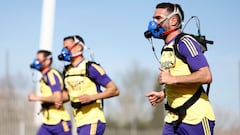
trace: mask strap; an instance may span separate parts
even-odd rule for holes
[[[182,21],[182,17],[180,12],[179,9],[178,9],[176,4],[174,4],[174,11],[170,14],[162,21],[162,25],[169,19],[174,15],[179,15],[180,19],[180,23],[181,21]],[[181,23],[179,24],[180,25],[176,28],[162,33],[162,36],[165,36],[179,29],[181,25]]]
[[[77,36],[73,36],[74,40],[74,44],[69,48],[69,52],[70,51],[78,44],[82,45],[84,48],[85,49],[86,48],[83,42],[82,42],[75,37]]]
[[[169,19],[174,15],[178,15],[180,18],[180,22],[182,22],[182,16],[176,4],[174,4],[174,8],[173,12],[166,17],[161,23],[162,23],[162,25]],[[181,23],[180,23],[178,27],[182,26],[181,25]]]
[[[73,36],[74,42],[76,44],[80,42],[79,39],[76,38],[76,36]]]
[[[162,33],[162,36],[165,36],[179,29],[180,28],[175,28],[177,29],[173,29]]]
[[[85,46],[84,43],[77,38],[75,37],[77,36],[73,36],[74,40],[75,45],[76,44],[79,44],[83,46]]]
[[[82,51],[78,52],[71,56],[72,59],[74,59],[80,56],[81,54],[82,56],[82,52],[80,52]]]
[[[78,40],[78,42],[75,42],[74,45],[69,48],[69,52],[70,51],[78,44],[81,44],[85,50],[86,47],[82,42]],[[73,57],[73,59],[81,55],[82,53],[82,51],[80,51],[76,53],[71,56],[72,59]]]
[[[75,42],[69,49],[70,52],[77,44]]]
[[[83,45],[85,44],[77,38],[75,37],[77,36],[73,36],[74,40],[74,45],[69,48],[69,51],[71,51],[75,46],[79,44],[83,46],[83,50],[86,49],[88,49],[87,46]],[[80,51],[76,53],[71,56],[72,59],[74,59],[81,55],[82,55],[82,51]]]
[[[48,66],[44,66],[42,63],[46,61],[47,60],[52,58],[52,55],[48,55],[48,56],[44,58],[44,60],[40,62],[39,60],[40,64],[41,62],[42,67],[40,70],[43,70],[49,67],[52,67],[50,65]]]
[[[48,55],[45,59],[46,60],[47,59],[51,59],[52,57],[52,55]]]

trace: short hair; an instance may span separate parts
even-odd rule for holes
[[[50,59],[50,65],[51,65],[53,60],[52,57],[52,53],[50,51],[46,50],[38,50],[37,54],[42,53],[44,57],[44,59]]]
[[[81,36],[77,35],[72,35],[74,36],[68,36],[63,39],[63,41],[67,40],[68,39],[72,39],[75,43],[76,41],[75,40],[77,39],[83,43],[84,44],[85,44],[83,38]]]
[[[162,2],[164,3],[160,3],[156,5],[156,9],[159,8],[166,8],[169,13],[172,13],[174,11],[175,5],[177,9],[178,8],[179,11],[182,17],[181,19],[179,15],[177,15],[178,17],[179,24],[180,22],[181,24],[180,20],[183,21],[184,19],[184,13],[180,5],[178,4],[168,3]]]

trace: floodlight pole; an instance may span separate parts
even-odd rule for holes
[[[42,15],[41,29],[40,38],[40,49],[44,49],[49,50],[51,51],[52,47],[53,34],[54,24],[55,8],[55,0],[43,0]]]
[[[42,9],[41,27],[40,40],[40,45],[39,49],[42,49],[51,51],[52,47],[53,33],[54,25],[55,7],[55,0],[43,0]],[[41,107],[39,103],[37,103],[35,104],[34,117],[34,122],[36,125],[40,125],[42,122],[41,118],[42,119],[40,115],[37,115],[41,109]],[[40,93],[40,88],[38,84],[36,87],[36,94],[39,95]]]
[[[238,76],[239,74],[238,81],[239,81],[238,86],[239,98],[238,96],[239,102],[238,101],[239,104],[239,114],[238,118],[240,119],[240,60],[238,60]]]

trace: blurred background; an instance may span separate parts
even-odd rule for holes
[[[33,60],[38,49],[46,47],[53,52],[54,61],[52,67],[62,70],[65,64],[57,60],[57,55],[60,54],[64,37],[77,34],[83,37],[86,44],[92,51],[86,50],[85,55],[88,59],[90,53],[94,52],[94,60],[102,65],[102,66],[116,83],[120,89],[121,93],[119,97],[105,100],[105,106],[104,110],[108,122],[107,125],[106,135],[150,135],[161,134],[164,115],[163,103],[155,107],[152,107],[145,96],[147,92],[160,90],[157,81],[157,76],[159,73],[159,64],[153,55],[151,46],[148,41],[144,37],[143,33],[147,30],[148,23],[152,18],[156,5],[164,1],[151,0],[153,1],[125,0],[118,1],[108,0],[102,1],[90,0],[86,1],[80,0],[60,0],[56,1],[52,0],[54,4],[50,13],[44,13],[44,0],[26,0],[22,1],[14,0],[0,0],[0,51],[0,108],[1,112],[0,119],[0,134],[9,135],[31,135],[35,134],[41,122],[41,115],[37,115],[36,107],[41,103],[29,103],[26,96],[30,92],[36,92],[38,84],[37,85],[35,73],[28,67]],[[214,45],[209,45],[208,50],[205,54],[208,60],[213,76],[213,82],[211,86],[209,97],[213,106],[216,116],[216,123],[215,134],[222,135],[232,135],[240,133],[240,70],[239,39],[240,10],[238,6],[240,1],[236,0],[220,1],[215,0],[209,1],[205,0],[199,1],[175,0],[168,2],[179,3],[185,12],[185,23],[192,16],[196,16],[200,19],[201,27],[201,34],[206,36],[207,39],[214,41]],[[187,26],[185,31],[193,34],[197,34],[197,28],[193,19]],[[43,30],[43,14],[52,15],[52,17],[47,19],[52,21],[46,31]],[[163,42],[160,40],[153,40],[158,57],[159,56]],[[66,105],[71,113],[71,109],[67,103]]]

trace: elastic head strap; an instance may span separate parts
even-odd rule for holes
[[[167,16],[162,22],[162,25],[169,19],[174,15],[178,15],[180,18],[180,22],[182,22],[182,16],[176,4],[172,4],[174,5],[174,9],[172,13]],[[179,25],[181,25],[180,23]]]
[[[75,42],[69,49],[70,52],[77,44]]]
[[[51,59],[52,57],[52,55],[47,55],[49,56],[45,57],[45,61],[47,59]]]

